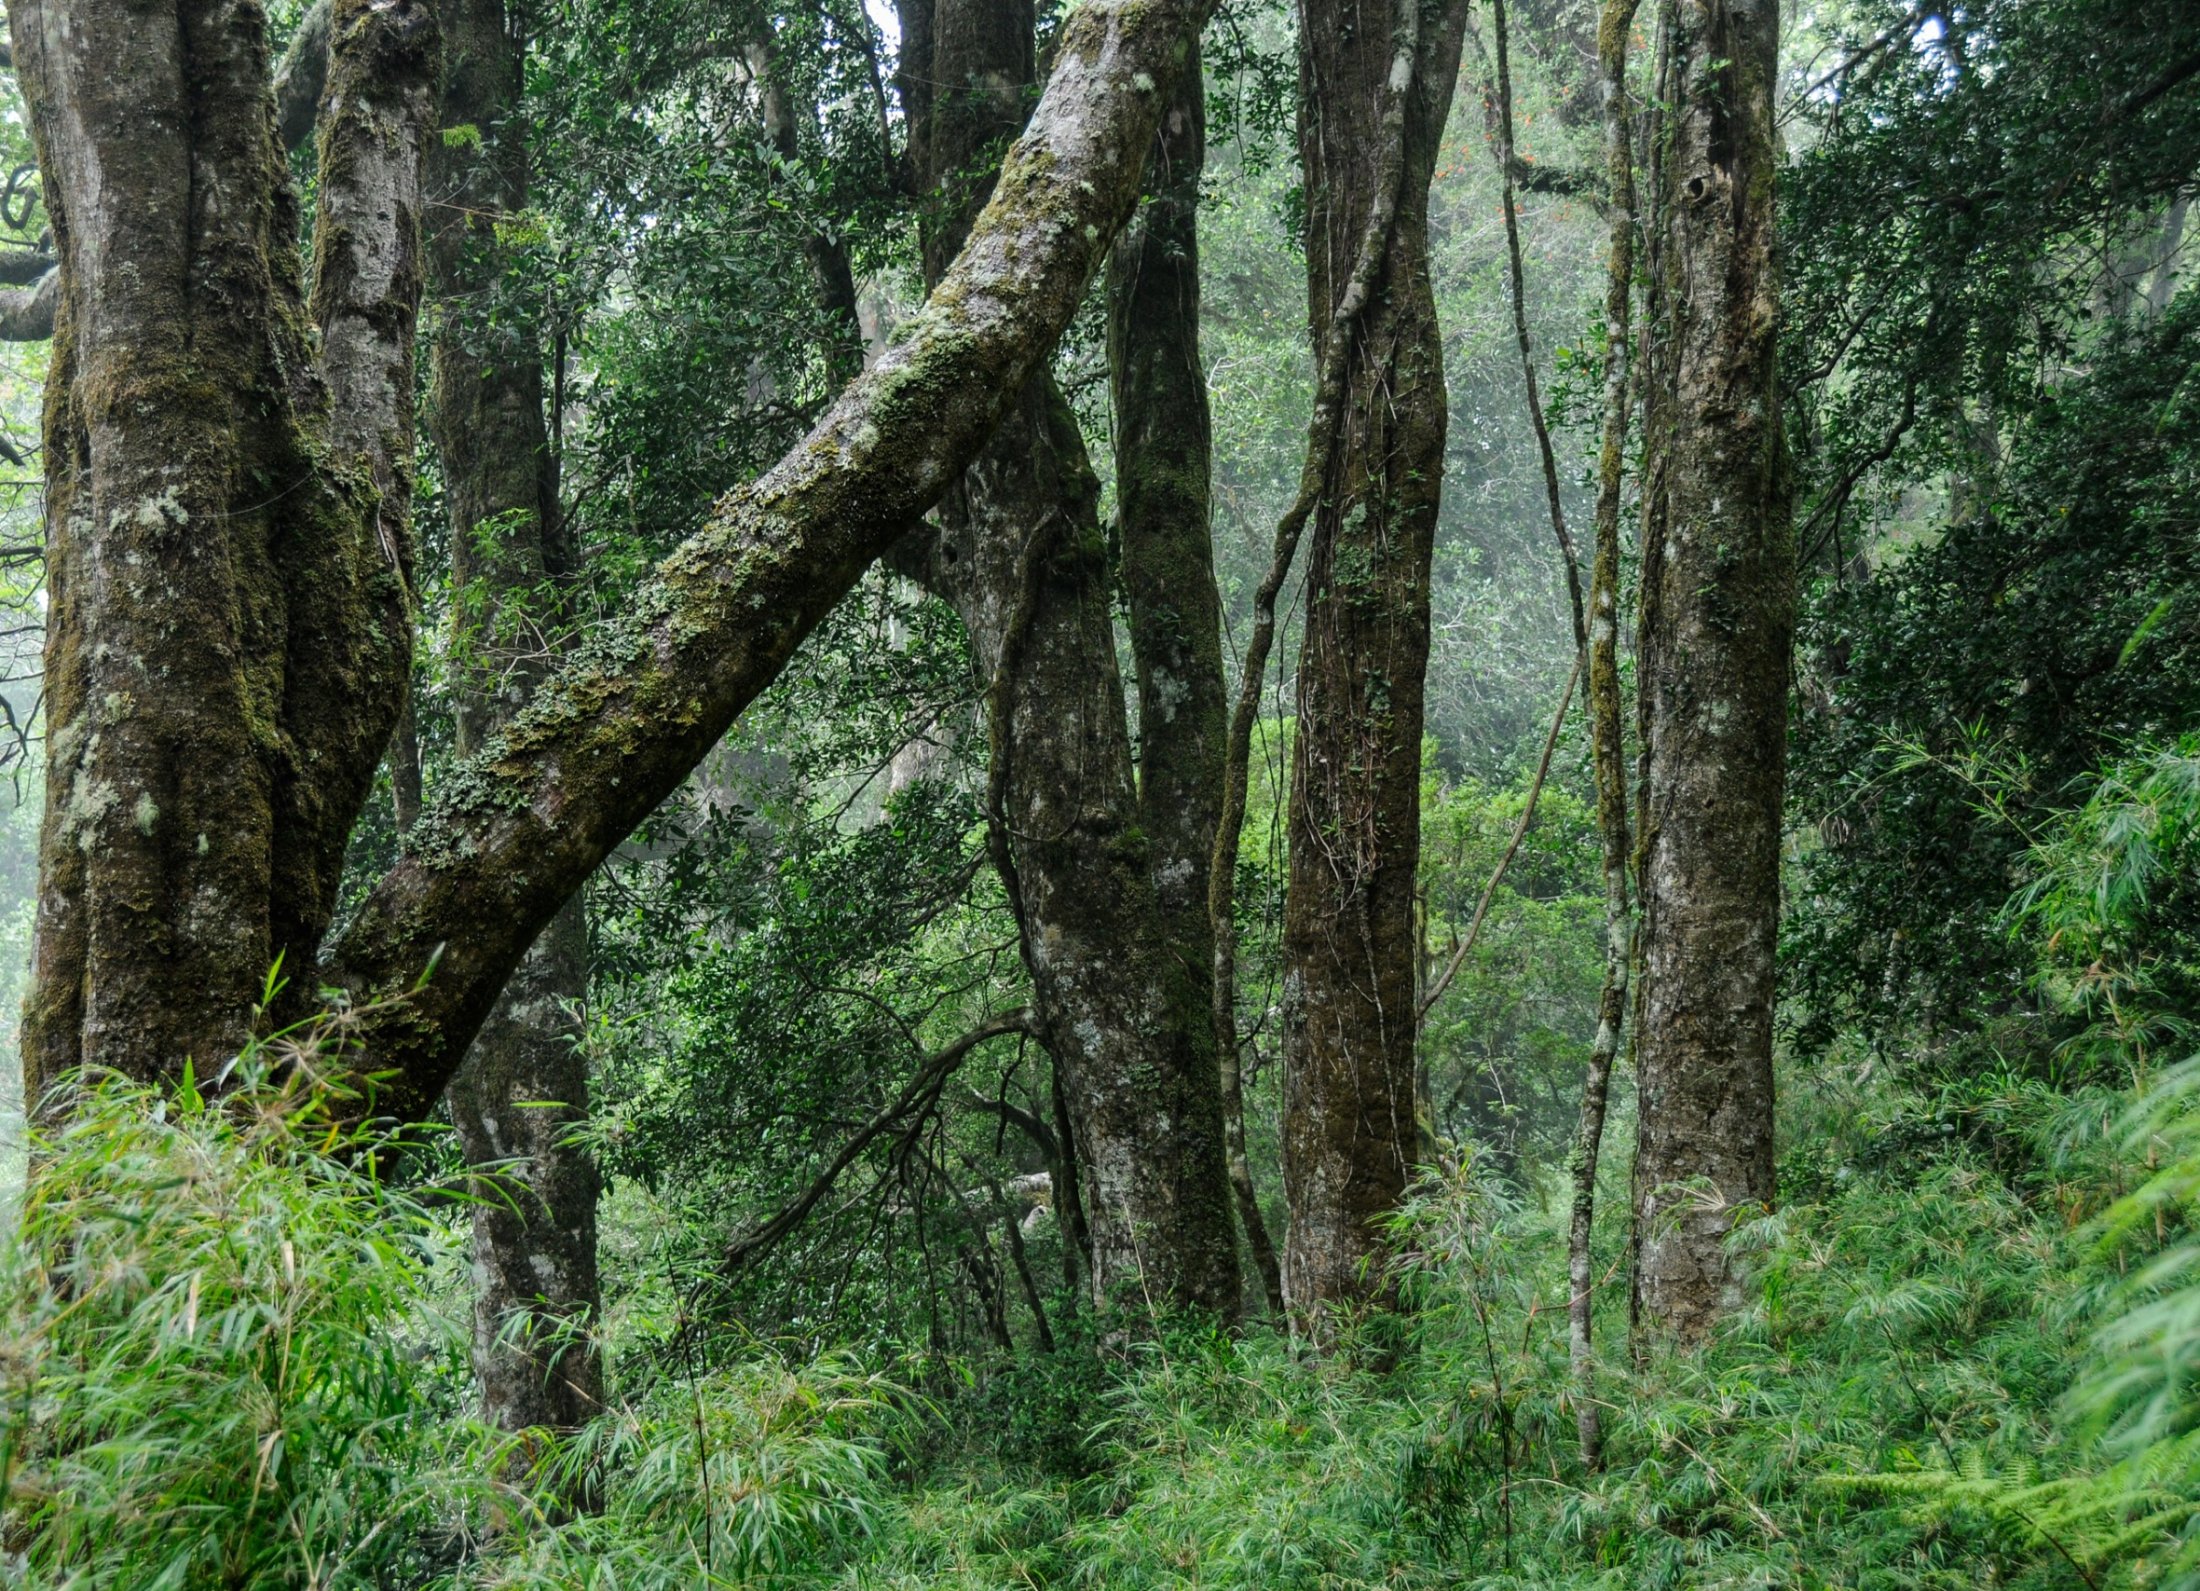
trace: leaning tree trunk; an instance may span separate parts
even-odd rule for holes
[[[1381,1293],[1380,1218],[1400,1201],[1415,1154],[1415,887],[1424,678],[1429,642],[1429,576],[1443,464],[1448,404],[1428,261],[1427,194],[1456,76],[1465,16],[1464,0],[1401,0],[1398,12],[1359,0],[1307,0],[1302,12],[1300,144],[1307,180],[1310,319],[1318,347],[1345,296],[1376,196],[1397,185],[1388,248],[1344,367],[1344,411],[1328,455],[1324,492],[1311,523],[1289,826],[1290,852],[1283,949],[1286,970],[1284,1168],[1290,1220],[1282,1277],[1291,1309],[1315,1321],[1333,1305]]]
[[[62,255],[64,314],[49,393],[52,725],[40,925],[25,1048],[33,1085],[86,1058],[158,1076],[182,1053],[220,1053],[246,1033],[268,946],[307,954],[333,894],[341,850],[400,710],[410,659],[408,493],[396,489],[409,438],[419,135],[434,113],[435,31],[415,4],[350,0],[335,8],[313,313],[323,335],[317,369],[290,269],[294,248],[258,16],[202,5],[182,16],[23,0],[9,18]],[[357,1012],[355,1074],[375,1088],[370,1108],[409,1121],[431,1111],[513,970],[557,910],[636,824],[676,789],[851,584],[958,477],[1061,335],[1134,204],[1167,79],[1207,13],[1203,0],[1089,0],[1062,19],[1054,73],[963,253],[899,340],[775,467],[729,495],[480,755],[441,781],[407,846],[318,964]],[[270,501],[244,452],[272,432],[290,484]],[[146,707],[135,683],[209,731],[211,754]],[[245,610],[231,572],[251,576],[242,595],[287,597],[286,611]],[[213,697],[197,698],[169,669],[212,675]],[[194,218],[191,201],[218,192],[229,202]],[[256,689],[239,691],[221,666],[232,659]]]
[[[430,291],[436,308],[429,421],[443,463],[458,621],[453,641],[458,753],[469,758],[525,703],[548,665],[544,640],[564,627],[558,588],[574,562],[559,520],[556,477],[545,423],[540,330],[526,307],[501,302],[497,288],[515,261],[498,228],[528,205],[528,155],[521,101],[523,52],[503,0],[450,0],[443,121],[475,135],[444,140],[431,161]],[[598,1176],[588,1151],[571,1141],[589,1108],[580,1008],[587,991],[587,938],[582,896],[576,891],[549,921],[507,983],[447,1093],[454,1127],[467,1160],[482,1176],[471,1211],[475,1288],[472,1357],[487,1420],[505,1430],[576,1428],[601,1408],[603,1376],[593,1334],[600,1303],[596,1245]]]
[[[959,610],[988,690],[995,859],[1014,908],[1047,1046],[1067,1085],[1098,1302],[1236,1313],[1240,1286],[1222,1143],[1221,1101],[1203,986],[1186,977],[1155,881],[1155,848],[1142,828],[1123,691],[1115,655],[1106,549],[1097,513],[1098,491],[1076,418],[1048,372],[1028,382],[991,442],[947,495],[926,558],[925,582]],[[904,8],[904,70],[917,168],[932,198],[923,241],[927,280],[940,280],[990,183],[998,149],[1019,129],[1034,68],[1031,7],[1022,0],[940,0]]]
[[[1172,1003],[1202,1024],[1193,1041],[1213,1052],[1220,1037],[1206,1018],[1214,991],[1214,941],[1208,913],[1210,867],[1221,809],[1227,715],[1211,528],[1211,420],[1199,339],[1198,198],[1205,157],[1204,78],[1196,49],[1177,78],[1148,166],[1146,196],[1111,258],[1108,280],[1108,345],[1114,407],[1118,543],[1139,701],[1139,820],[1152,845],[1152,867],[1168,948]],[[1278,1258],[1254,1192],[1245,1145],[1240,1071],[1234,1054],[1219,1054],[1226,1162],[1241,1229],[1270,1308],[1281,1309]]]
[[[1645,521],[1639,677],[1647,779],[1638,847],[1642,979],[1636,1043],[1640,1132],[1635,1172],[1635,1305],[1645,1333],[1699,1342],[1737,1298],[1723,1242],[1737,1215],[1774,1198],[1772,1028],[1787,690],[1796,600],[1789,485],[1775,357],[1779,302],[1774,260],[1775,91],[1779,26],[1777,0],[1691,0],[1678,6],[1650,236]]]
[[[412,390],[421,148],[433,125],[438,46],[434,13],[416,0],[345,0],[334,8],[310,299],[298,284],[298,214],[277,132],[265,19],[258,5],[210,0],[162,6],[19,0],[8,15],[62,266],[46,415],[49,752],[33,974],[22,1039],[28,1098],[80,1063],[164,1079],[190,1059],[211,1070],[246,1041],[272,964],[281,962],[295,1009],[315,993],[312,969],[332,911],[346,843],[403,698],[410,659]]]
[[[414,1120],[431,1108],[511,971],[551,915],[626,835],[679,785],[864,570],[959,478],[1060,337],[1133,206],[1162,107],[1160,92],[1207,12],[1202,0],[1088,0],[1063,17],[1050,81],[955,263],[891,349],[851,385],[807,437],[762,476],[734,490],[483,751],[441,781],[402,858],[377,885],[324,956],[323,973],[361,1008],[362,1063],[382,1076],[378,1108]]]

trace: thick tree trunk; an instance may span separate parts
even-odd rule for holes
[[[1282,1274],[1289,1306],[1315,1323],[1333,1304],[1369,1298],[1382,1290],[1378,1220],[1399,1202],[1415,1153],[1415,887],[1424,677],[1429,641],[1429,578],[1448,410],[1427,251],[1427,193],[1455,82],[1464,23],[1464,0],[1404,0],[1398,13],[1366,0],[1306,0],[1301,25],[1301,152],[1307,179],[1310,319],[1318,346],[1341,303],[1389,160],[1402,156],[1396,211],[1379,280],[1351,344],[1342,414],[1312,522],[1289,827],[1290,863],[1284,926],[1285,1180],[1291,1218]],[[1403,90],[1402,125],[1385,114]]]
[[[566,626],[558,582],[571,573],[543,407],[542,348],[536,323],[498,299],[498,284],[514,261],[497,228],[528,205],[528,155],[521,103],[523,51],[502,0],[452,0],[446,9],[445,125],[475,134],[442,141],[431,162],[430,290],[436,312],[430,423],[444,467],[459,631],[452,637],[460,755],[469,757],[531,697]],[[574,1428],[600,1410],[603,1378],[592,1331],[600,1306],[595,1235],[598,1177],[588,1152],[568,1140],[588,1115],[588,1080],[579,1009],[587,991],[587,933],[580,893],[562,905],[510,978],[447,1094],[466,1161],[483,1175],[471,1213],[475,1289],[472,1357],[487,1420],[505,1430]]]
[[[1067,1085],[1092,1247],[1092,1285],[1098,1301],[1236,1313],[1240,1288],[1222,1145],[1221,1101],[1203,984],[1188,978],[1156,881],[1157,849],[1143,827],[1113,633],[1106,548],[1097,514],[1098,490],[1075,416],[1048,373],[1031,380],[991,442],[945,499],[928,556],[927,583],[959,610],[989,692],[996,859],[1012,897],[1048,1048]],[[922,79],[930,94],[915,143],[933,204],[924,241],[928,277],[943,274],[984,191],[993,151],[1019,128],[1033,68],[1032,12],[1024,0],[942,0],[904,34],[906,80]],[[1197,756],[1162,737],[1169,778]]]
[[[1638,838],[1642,981],[1637,1039],[1640,1139],[1635,1170],[1636,1301],[1640,1325],[1652,1334],[1699,1342],[1737,1298],[1722,1244],[1737,1214],[1774,1197],[1772,1028],[1786,704],[1796,597],[1789,486],[1775,358],[1779,300],[1774,264],[1776,0],[1686,0],[1678,6],[1662,159],[1651,222],[1647,469],[1639,674],[1646,757],[1645,817]]]
[[[331,910],[345,846],[402,700],[410,655],[412,374],[421,148],[434,121],[437,27],[424,5],[347,0],[334,8],[311,301],[297,283],[297,213],[276,128],[264,13],[237,0],[162,5],[26,0],[9,17],[61,261],[55,355],[47,392],[49,752],[38,921],[22,1048],[30,1097],[80,1063],[161,1079],[191,1058],[211,1070],[245,1041],[271,964],[280,958],[301,1002]]]

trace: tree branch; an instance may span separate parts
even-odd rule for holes
[[[972,1109],[996,1116],[1002,1121],[1015,1128],[1052,1163],[1060,1161],[1060,1147],[1053,1131],[1037,1114],[1007,1099],[990,1096],[975,1089],[967,1089],[967,1102]]]
[[[60,277],[58,267],[52,267],[34,286],[0,289],[0,342],[34,342],[49,339],[53,335],[55,310],[59,295]]]
[[[1432,983],[1422,997],[1417,1015],[1423,1022],[1448,989],[1477,940],[1496,891],[1519,848],[1532,820],[1582,668],[1583,655],[1579,653],[1554,717],[1528,795],[1505,850],[1484,889],[1464,937],[1458,943],[1439,977]]]
[[[829,1163],[797,1197],[727,1247],[721,1261],[722,1273],[734,1273],[798,1228],[841,1175],[877,1138],[899,1125],[910,1110],[938,1090],[975,1048],[994,1038],[1012,1034],[1028,1034],[1035,1029],[1035,1016],[1027,1008],[992,1018],[926,1059],[915,1075],[891,1104],[864,1123]]]
[[[57,267],[58,260],[48,247],[32,249],[0,251],[0,284],[15,285],[30,285],[42,282],[46,275]]]

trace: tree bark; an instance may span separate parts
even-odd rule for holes
[[[989,697],[996,863],[1010,894],[1048,1048],[1065,1080],[1082,1173],[1095,1300],[1147,1308],[1194,1307],[1234,1317],[1240,1288],[1222,1142],[1221,1100],[1203,983],[1186,976],[1176,937],[1184,923],[1165,911],[1158,875],[1178,827],[1158,844],[1144,828],[1113,632],[1105,541],[1098,518],[1098,489],[1075,416],[1050,375],[1034,377],[962,481],[947,494],[928,553],[926,582],[961,613],[979,669],[996,683]],[[929,195],[924,254],[928,277],[943,273],[983,192],[994,149],[1020,126],[1034,63],[1031,7],[1022,0],[943,0],[903,37],[923,41],[904,66],[932,95],[914,142]],[[1163,781],[1194,775],[1198,752],[1163,734]]]
[[[297,212],[278,141],[263,12],[237,0],[196,0],[179,6],[28,0],[9,11],[61,267],[46,428],[49,613],[46,660],[50,732],[38,919],[22,1046],[29,1098],[79,1064],[103,1065],[146,1080],[172,1076],[189,1057],[211,1070],[245,1041],[271,965],[280,958],[302,1006],[349,837],[401,701],[410,660],[412,372],[422,142],[434,121],[437,27],[424,5],[346,0],[334,12],[310,301],[297,283]]]
[[[606,854],[684,778],[858,575],[954,482],[1047,357],[1136,199],[1143,163],[1162,112],[1160,91],[1206,12],[1199,0],[1097,0],[1065,17],[1050,82],[959,256],[900,341],[849,388],[803,443],[760,479],[733,491],[634,597],[473,760],[439,782],[435,802],[414,827],[408,853],[377,886],[326,958],[325,967],[361,1008],[362,1067],[384,1073],[376,1109],[417,1120],[437,1097],[503,983],[541,927]]]
[[[1462,0],[1404,0],[1396,16],[1358,0],[1308,0],[1302,9],[1300,141],[1308,192],[1309,318],[1318,347],[1340,306],[1389,162],[1399,161],[1396,213],[1375,291],[1349,345],[1343,416],[1328,454],[1324,494],[1312,517],[1289,826],[1290,858],[1284,926],[1284,1173],[1291,1220],[1282,1273],[1289,1306],[1318,1329],[1331,1307],[1382,1295],[1379,1219],[1399,1202],[1415,1155],[1415,884],[1424,678],[1429,642],[1429,577],[1448,413],[1427,248],[1427,192],[1456,77],[1466,11]]]
[[[1622,1037],[1634,949],[1628,876],[1630,828],[1617,645],[1621,518],[1628,411],[1627,349],[1630,338],[1634,267],[1635,189],[1625,58],[1638,0],[1604,0],[1597,33],[1609,202],[1603,409],[1589,602],[1588,703],[1604,898],[1605,968],[1598,1002],[1598,1021],[1582,1092],[1576,1143],[1569,1168],[1573,1185],[1569,1217],[1569,1356],[1576,1384],[1577,1432],[1585,1467],[1594,1471],[1601,1463],[1601,1417],[1595,1389],[1593,1239],[1597,1177],[1612,1075]]]
[[[522,105],[523,45],[502,0],[449,0],[443,124],[472,132],[440,141],[431,158],[428,254],[435,323],[429,420],[444,468],[458,628],[453,638],[458,754],[471,757],[529,698],[563,646],[568,621],[559,585],[574,569],[561,522],[544,406],[541,331],[532,314],[498,299],[499,283],[516,261],[497,229],[528,206],[528,148]],[[570,1139],[587,1118],[589,1085],[580,1011],[587,992],[587,930],[580,892],[560,906],[507,983],[447,1093],[459,1145],[479,1179],[471,1214],[475,1291],[471,1355],[487,1421],[505,1430],[576,1428],[601,1409],[603,1385],[593,1328],[600,1310],[596,1240],[598,1177],[589,1153]]]
[[[1738,1298],[1723,1241],[1737,1214],[1774,1198],[1772,1028],[1786,704],[1796,597],[1790,492],[1775,358],[1779,303],[1775,257],[1777,0],[1686,0],[1676,8],[1670,85],[1650,233],[1644,565],[1639,667],[1647,786],[1638,842],[1642,982],[1637,1033],[1640,1138],[1635,1171],[1635,1303],[1643,1332],[1699,1342]]]
[[[1139,700],[1139,822],[1150,840],[1156,892],[1168,942],[1174,1005],[1196,1015],[1210,1052],[1222,1041],[1206,1018],[1214,993],[1214,937],[1208,915],[1209,877],[1221,811],[1227,716],[1211,526],[1211,418],[1199,337],[1200,295],[1197,220],[1205,153],[1205,84],[1196,48],[1178,76],[1148,163],[1145,197],[1111,257],[1108,284],[1108,342],[1114,411],[1118,541]],[[1245,1141],[1241,1075],[1233,1042],[1218,1062],[1226,1165],[1240,1227],[1270,1309],[1281,1309],[1279,1262],[1253,1187]]]

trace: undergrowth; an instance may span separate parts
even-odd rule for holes
[[[1780,1205],[1734,1231],[1745,1304],[1704,1351],[1606,1355],[1603,1468],[1586,1472],[1575,1447],[1558,1200],[1463,1150],[1418,1184],[1392,1232],[1401,1311],[1355,1322],[1326,1353],[1269,1328],[1131,1331],[1065,1318],[1055,1354],[957,1364],[919,1354],[885,1367],[754,1343],[627,1342],[616,1405],[579,1433],[493,1433],[467,1419],[463,1332],[447,1308],[461,1246],[451,1217],[379,1181],[380,1148],[315,1081],[310,1048],[246,1057],[215,1093],[88,1078],[37,1137],[21,1225],[0,1257],[0,1584],[32,1591],[808,1587],[1406,1591],[1435,1588],[2123,1591],[2200,1586],[2200,1061],[2177,1061],[2163,992],[2191,978],[2183,913],[2146,928],[2191,875],[2200,766],[2188,745],[2119,768],[2061,831],[2041,839],[2011,926],[2033,936],[2073,1037],[2046,1071],[2017,1057],[1952,1077],[1847,1047],[1786,1063]],[[1599,1342],[1625,1344],[1623,1167],[1607,1167]]]

